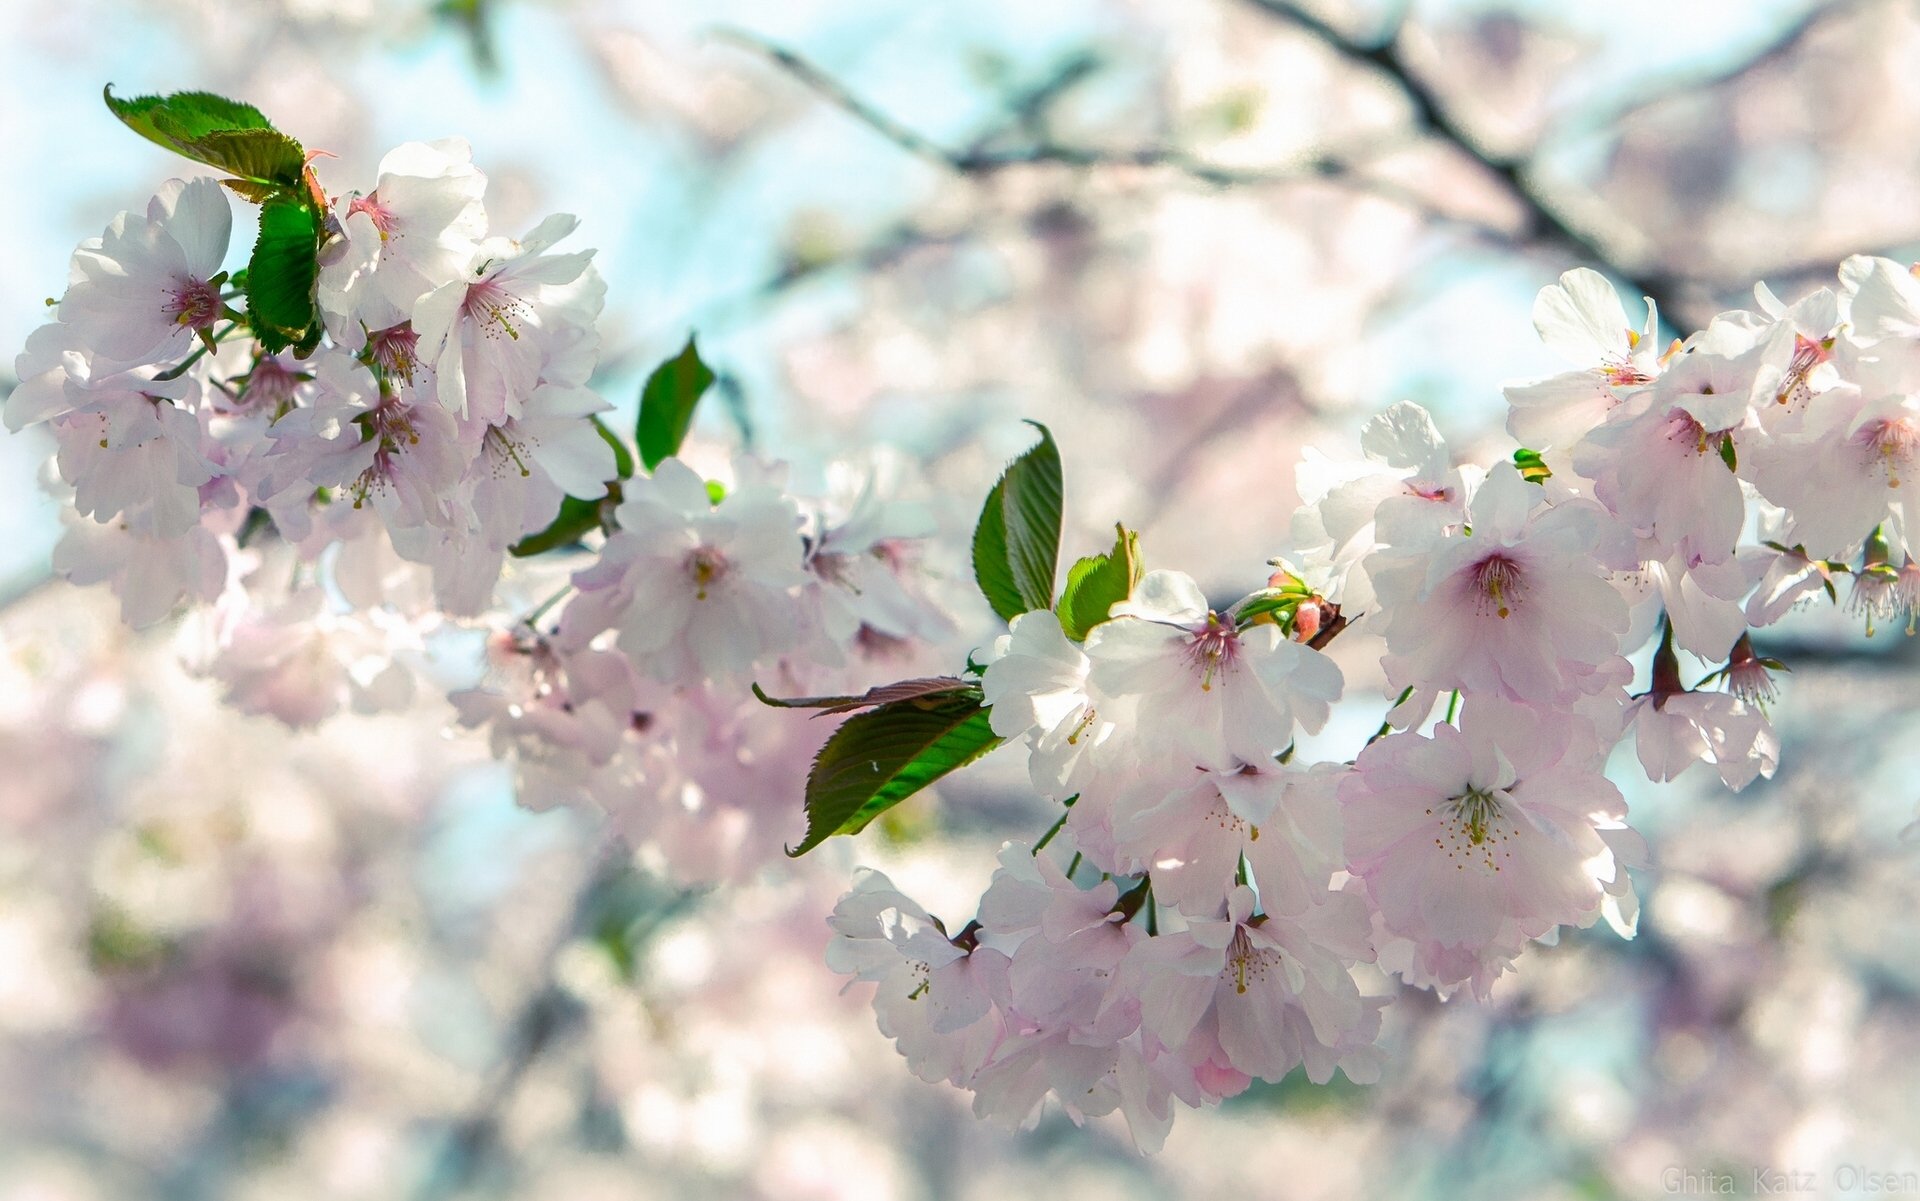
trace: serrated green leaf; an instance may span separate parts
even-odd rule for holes
[[[603,420],[596,414],[591,418],[596,430],[612,449],[615,457],[617,478],[624,480],[633,476],[634,464],[632,453],[626,445]]]
[[[1056,609],[1063,632],[1074,641],[1084,640],[1088,632],[1106,620],[1111,607],[1129,595],[1144,573],[1139,554],[1137,532],[1116,525],[1117,538],[1113,550],[1107,554],[1082,558],[1069,569]]]
[[[544,529],[528,536],[510,547],[510,553],[516,557],[528,557],[575,543],[600,525],[601,500],[585,500],[571,496],[565,496],[555,519]]]
[[[123,99],[113,96],[110,83],[103,92],[107,106],[122,122],[156,144],[188,158],[230,172],[244,179],[289,188],[299,185],[305,163],[305,151],[298,141],[276,130],[256,107],[206,92],[188,92]]]
[[[909,702],[925,707],[940,705],[952,700],[960,693],[968,693],[977,703],[981,695],[978,688],[957,677],[941,676],[916,678],[874,687],[862,694],[851,694],[779,698],[769,695],[756,682],[751,685],[752,692],[763,704],[778,708],[819,710],[814,716],[834,715],[893,702]]]
[[[187,157],[228,172],[243,180],[278,188],[294,188],[299,185],[305,166],[305,153],[301,144],[285,134],[269,129],[239,129],[212,132],[179,142],[179,148]]]
[[[282,191],[280,186],[276,184],[263,183],[248,179],[225,178],[218,181],[237,195],[255,204],[262,204]]]
[[[293,196],[275,196],[262,206],[259,232],[246,273],[247,322],[264,349],[271,353],[316,338],[318,319],[314,299],[319,229],[317,215],[303,200]]]
[[[1038,422],[1028,422],[1041,432],[1041,441],[1014,461],[988,495],[975,531],[972,552],[976,581],[996,613],[1007,621],[1025,612],[1052,607],[1062,521],[1063,485],[1060,458],[1049,430]]]
[[[941,777],[973,761],[1000,745],[976,694],[970,691],[937,705],[904,701],[886,704],[848,718],[822,748],[809,775],[806,792],[807,836],[787,854],[798,858],[832,835],[857,833],[873,819]]]
[[[714,373],[700,358],[692,336],[679,354],[663,363],[652,374],[644,386],[636,428],[636,439],[642,461],[649,473],[662,461],[677,454],[690,427],[698,402],[715,379]]]

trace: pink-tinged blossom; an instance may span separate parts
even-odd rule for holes
[[[668,682],[739,678],[755,665],[795,645],[800,633],[794,602],[797,589],[806,583],[797,512],[791,500],[766,483],[749,484],[714,503],[702,478],[678,459],[666,459],[650,478],[628,481],[626,498],[616,512],[619,529],[607,539],[599,560],[573,577],[579,591],[562,616],[562,645],[580,646],[608,628],[618,630],[618,643],[644,673]]]
[[[1634,699],[1628,708],[1638,755],[1650,781],[1670,782],[1696,763],[1712,763],[1728,788],[1738,791],[1758,777],[1771,778],[1778,764],[1779,740],[1765,714],[1730,693],[1694,691],[1665,694],[1656,691]]]
[[[138,515],[106,524],[72,523],[52,554],[53,569],[78,586],[107,582],[121,603],[122,620],[138,629],[163,620],[183,600],[214,601],[226,583],[227,561],[220,542],[209,530],[197,525],[174,537],[156,535]]]
[[[481,202],[486,180],[471,162],[471,151],[463,140],[451,139],[430,143],[406,143],[385,154],[373,192],[344,199],[338,207],[344,245],[329,247],[319,276],[317,296],[331,334],[340,345],[356,350],[367,341],[367,332],[402,326],[422,296],[462,278],[487,230]]]
[[[1085,788],[1088,774],[1082,767],[1113,732],[1112,724],[1101,719],[1088,687],[1092,663],[1081,647],[1066,638],[1052,610],[1036,610],[1013,618],[1009,633],[998,640],[981,681],[993,732],[1005,739],[1026,738],[1029,752],[1029,771],[1036,791],[1059,800]]]
[[[77,330],[55,323],[35,330],[15,365],[21,381],[8,398],[3,415],[10,430],[47,422],[58,446],[57,464],[61,477],[75,488],[74,508],[104,523],[139,509],[144,515],[143,527],[162,537],[177,537],[199,521],[202,488],[220,472],[207,454],[200,422],[187,408],[203,386],[197,379],[155,380],[150,369],[102,372],[103,364],[76,348]]]
[[[637,676],[624,656],[591,648],[569,653],[558,650],[549,640],[524,626],[490,635],[487,648],[488,676],[476,686],[449,694],[463,727],[485,729],[493,755],[513,765],[517,800],[529,809],[544,810],[562,805],[590,810],[630,810],[626,793],[639,792],[628,764],[616,761],[651,732],[655,714],[669,699]],[[624,834],[637,835],[644,825],[628,816],[621,824]]]
[[[1337,1067],[1358,1083],[1378,1079],[1380,1062],[1374,1042],[1379,1030],[1381,999],[1363,997],[1348,970],[1349,963],[1371,959],[1366,911],[1358,896],[1338,892],[1298,915],[1257,914],[1254,890],[1241,885],[1227,897],[1223,917],[1190,919],[1186,929],[1139,942],[1122,964],[1118,994],[1138,996],[1142,1029],[1191,1064],[1220,1063],[1246,1075],[1276,1081],[1298,1066],[1316,1083],[1327,1083]]]
[[[392,531],[452,523],[455,518],[449,501],[472,456],[453,416],[414,389],[395,390],[341,351],[320,358],[317,374],[318,399],[313,407],[294,411],[271,427],[276,462],[263,486],[262,496],[270,500],[285,492],[306,495],[315,487],[338,488],[353,507],[372,507]]]
[[[1618,408],[1574,448],[1573,469],[1594,482],[1594,495],[1639,536],[1651,542],[1659,558],[1677,557],[1688,563],[1716,563],[1731,559],[1744,522],[1746,505],[1741,483],[1723,456],[1726,441],[1744,441],[1743,431],[1755,428],[1748,397],[1756,379],[1752,354],[1740,360],[1698,351],[1680,358],[1654,386]]]
[[[1322,764],[1310,769],[1270,766],[1263,770],[1148,772],[1121,792],[1115,833],[1123,869],[1150,872],[1157,899],[1190,915],[1208,916],[1217,912],[1234,886],[1244,858],[1268,913],[1297,915],[1324,897],[1334,872],[1344,868],[1339,810],[1335,789],[1344,769]]]
[[[1507,429],[1523,445],[1539,451],[1566,451],[1605,418],[1624,396],[1654,381],[1661,371],[1657,313],[1649,298],[1644,329],[1636,330],[1629,325],[1625,309],[1611,283],[1592,269],[1580,268],[1562,274],[1559,282],[1540,291],[1533,310],[1534,325],[1544,343],[1580,369],[1540,380],[1507,386],[1504,394],[1511,408]]]
[[[1366,562],[1384,536],[1407,538],[1410,530],[1437,533],[1463,519],[1467,502],[1481,475],[1477,468],[1454,468],[1446,444],[1424,408],[1403,401],[1369,420],[1361,431],[1363,461],[1336,464],[1309,449],[1295,473],[1303,503],[1293,517],[1291,534],[1305,572],[1326,598],[1356,614],[1373,610],[1376,601]],[[1381,536],[1378,526],[1395,533]]]
[[[872,644],[888,645],[935,636],[946,628],[941,618],[907,587],[918,545],[937,531],[931,511],[923,504],[885,500],[875,476],[869,476],[839,520],[819,513],[806,540],[805,568],[812,579],[800,598],[813,634],[813,659],[823,664],[838,666],[846,663],[849,650]]]
[[[854,889],[840,900],[828,922],[833,933],[825,956],[830,969],[876,985],[873,1002],[880,1030],[894,1041],[916,1075],[929,1082],[943,1080],[964,1085],[990,1059],[1005,1035],[1000,1007],[1007,1003],[1007,956],[967,936],[955,941],[931,915],[895,888],[883,874],[864,870],[856,879]]]
[[[1832,386],[1839,379],[1835,358],[1842,318],[1841,299],[1832,289],[1820,288],[1788,306],[1763,283],[1754,287],[1760,315],[1741,312],[1723,314],[1710,325],[1710,332],[1737,322],[1747,326],[1746,336],[1760,348],[1753,397],[1760,425],[1765,429],[1785,415],[1801,412],[1816,394]],[[1734,345],[1734,338],[1722,336],[1719,340],[1723,345]]]
[[[1091,630],[1085,643],[1091,687],[1116,703],[1108,716],[1139,761],[1229,767],[1237,763],[1265,765],[1292,741],[1296,724],[1311,733],[1322,728],[1343,684],[1340,671],[1327,656],[1287,639],[1274,624],[1256,624],[1240,631],[1232,618],[1211,610],[1193,579],[1175,571],[1148,572],[1126,601],[1114,605],[1112,618]]]
[[[230,588],[216,608],[195,614],[180,643],[188,668],[221,684],[224,701],[242,712],[270,716],[291,727],[310,727],[344,709],[363,714],[400,710],[413,701],[416,675],[404,660],[421,651],[418,633],[407,620],[385,612],[345,613],[331,609],[319,589],[298,590],[277,607],[262,609],[244,589]]]
[[[1707,661],[1720,659],[1749,626],[1741,602],[1751,584],[1749,564],[1733,559],[1710,563],[1700,562],[1689,564],[1677,555],[1665,560],[1651,558],[1618,580],[1631,601],[1636,601],[1636,631],[1644,636],[1663,618],[1672,624],[1677,646]],[[1659,554],[1659,547],[1642,542],[1642,553]]]
[[[170,179],[150,202],[144,219],[126,212],[116,217],[101,238],[82,243],[73,256],[69,287],[58,308],[59,320],[72,327],[76,343],[99,361],[98,374],[170,362],[184,356],[196,336],[209,333],[225,307],[214,279],[220,273],[230,236],[232,209],[218,180],[206,177],[187,182]]]
[[[1464,984],[1483,997],[1525,945],[1563,925],[1590,926],[1612,897],[1629,895],[1622,856],[1637,860],[1638,839],[1625,825],[1625,801],[1602,773],[1601,747],[1581,720],[1476,697],[1468,699],[1459,727],[1441,723],[1430,736],[1410,732],[1390,735],[1364,749],[1340,790],[1350,871],[1364,883],[1385,941],[1407,944],[1394,956],[1382,953],[1410,983],[1447,991]]]
[[[1134,944],[1147,936],[1118,909],[1119,887],[1109,879],[1082,890],[1050,859],[1033,853],[1025,844],[1009,843],[999,854],[1000,865],[980,903],[979,920],[984,933],[993,936],[994,945],[1010,953],[1009,998],[1014,1022],[1025,1030],[1066,1024],[1081,1042],[1110,1042],[1132,1030],[1130,1025],[1102,1025],[1100,1018],[1116,967]]]
[[[1742,547],[1740,557],[1749,574],[1759,574],[1759,583],[1743,609],[1748,623],[1755,628],[1770,626],[1795,609],[1803,607],[1822,593],[1833,591],[1832,569],[1826,560],[1810,557],[1799,549],[1780,550],[1770,546]]]
[[[592,350],[591,330],[604,303],[605,285],[591,269],[592,251],[550,255],[546,250],[577,227],[576,217],[555,214],[517,243],[502,239],[486,242],[460,277],[420,298],[412,313],[412,328],[417,332],[420,360],[433,368],[440,403],[458,416],[490,425],[518,416],[537,386],[552,354],[578,354],[583,341]]]
[[[1851,339],[1862,345],[1872,346],[1884,340],[1920,340],[1920,282],[1909,269],[1892,260],[1880,257],[1857,255],[1844,260],[1839,267],[1839,277],[1847,299],[1847,313]]]
[[[1904,367],[1862,364],[1860,382],[1840,385],[1816,396],[1797,425],[1778,427],[1769,443],[1755,452],[1751,477],[1755,486],[1766,498],[1792,514],[1791,530],[1780,541],[1820,558],[1845,558],[1884,522],[1888,524],[1889,539],[1897,549],[1907,550],[1916,497],[1920,495],[1920,397],[1909,390],[1920,378]]]
[[[471,487],[472,507],[481,534],[490,550],[501,551],[525,536],[542,530],[555,518],[566,495],[590,501],[606,494],[606,482],[617,477],[614,450],[594,423],[593,416],[613,407],[588,389],[542,384],[529,397],[520,415],[485,428],[479,435],[480,453],[467,468],[466,483]]]
[[[1541,488],[1524,480],[1510,462],[1497,465],[1477,493],[1468,513],[1471,533],[1387,550],[1375,572],[1388,651],[1383,661],[1394,688],[1459,689],[1535,703],[1564,704],[1614,685],[1620,638],[1628,626],[1626,605],[1604,576],[1593,554],[1603,538],[1605,515],[1595,504],[1572,499],[1549,505]]]

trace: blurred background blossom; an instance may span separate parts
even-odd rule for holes
[[[853,447],[890,457],[942,508],[957,656],[989,634],[959,552],[980,495],[1037,418],[1061,434],[1076,555],[1119,519],[1142,528],[1147,557],[1238,596],[1283,546],[1301,450],[1349,447],[1361,418],[1399,399],[1422,402],[1468,458],[1505,454],[1499,383],[1558,368],[1528,328],[1533,293],[1571,265],[1598,265],[1685,334],[1762,278],[1791,300],[1856,251],[1913,258],[1920,243],[1920,14],[1900,0],[1621,0],[1601,6],[1486,0],[1296,7],[1287,0],[1108,0],[895,4],[871,0],[15,0],[1,11],[0,343],[17,348],[63,282],[69,250],[182,166],[116,125],[98,95],[201,88],[248,98],[311,147],[330,191],[368,187],[381,152],[408,138],[468,137],[499,229],[574,211],[610,285],[602,392],[630,413],[643,372],[697,330],[728,402],[702,414],[697,454],[744,442],[818,481]],[[0,1201],[141,1197],[900,1198],[1659,1196],[1763,1169],[1809,1173],[1818,1196],[1920,1191],[1920,1087],[1920,886],[1909,829],[1920,802],[1915,644],[1827,612],[1782,625],[1771,649],[1795,667],[1778,710],[1783,769],[1735,798],[1698,773],[1658,789],[1616,772],[1658,855],[1638,940],[1581,932],[1531,954],[1487,1006],[1408,993],[1389,1012],[1387,1078],[1376,1087],[1261,1085],[1217,1111],[1183,1115],[1163,1155],[1142,1160],[1113,1125],[1006,1133],[973,1122],[958,1092],[917,1082],[820,960],[825,916],[856,863],[875,864],[951,918],[980,891],[1000,842],[1045,828],[1014,767],[991,760],[869,832],[738,887],[676,891],[583,821],[516,809],[504,773],[429,694],[406,717],[340,717],[305,735],[233,711],[182,671],[173,639],[123,630],[106,595],[45,582],[59,520],[40,486],[45,440],[0,438],[0,1075]],[[1355,747],[1376,722],[1377,645],[1339,644],[1354,697],[1322,740]]]

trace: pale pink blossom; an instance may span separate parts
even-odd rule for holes
[[[58,308],[59,320],[72,327],[77,344],[99,362],[96,375],[171,362],[184,356],[196,336],[209,334],[225,308],[215,278],[220,274],[231,230],[232,210],[224,190],[215,178],[204,177],[188,182],[170,179],[150,202],[144,218],[125,212],[116,217],[101,237],[82,244],[74,253],[69,287]]]
[[[618,530],[608,538],[598,561],[573,577],[579,592],[564,611],[562,645],[581,646],[604,629],[617,629],[619,645],[643,672],[661,680],[688,682],[703,678],[739,679],[757,664],[795,645],[801,633],[794,598],[806,580],[797,511],[790,499],[767,484],[750,484],[714,503],[702,478],[677,459],[666,459],[650,478],[627,481],[626,498],[617,510]]]
[[[1131,752],[1141,760],[1221,767],[1267,764],[1293,740],[1295,725],[1312,733],[1322,727],[1343,683],[1340,671],[1327,656],[1287,639],[1273,624],[1255,624],[1241,631],[1231,617],[1212,610],[1191,577],[1176,572],[1148,572],[1127,600],[1114,606],[1112,618],[1091,630],[1085,644],[1093,689],[1115,702],[1114,712],[1101,714],[1114,721]]]
[[[1602,757],[1594,736],[1579,720],[1509,704],[1472,696],[1463,709],[1460,727],[1441,723],[1430,735],[1395,733],[1365,748],[1340,790],[1350,871],[1363,882],[1385,937],[1409,944],[1402,973],[1410,982],[1447,991],[1466,983],[1482,997],[1529,941],[1545,936],[1561,925],[1587,926],[1601,915],[1613,885],[1626,882],[1618,847],[1630,850],[1637,842],[1625,826],[1625,806],[1618,789],[1601,774]]]
[[[1511,463],[1502,463],[1489,474],[1469,509],[1470,533],[1389,549],[1374,572],[1388,654],[1382,661],[1395,688],[1458,689],[1538,703],[1567,703],[1615,685],[1620,638],[1628,624],[1625,604],[1605,578],[1593,555],[1604,533],[1605,514],[1592,503],[1571,500],[1549,505],[1541,487],[1524,481]]]
[[[330,249],[319,276],[317,296],[332,336],[343,346],[354,350],[366,343],[367,333],[403,325],[422,296],[461,278],[486,232],[486,217],[481,205],[486,179],[472,164],[469,146],[457,138],[430,143],[409,142],[389,151],[382,160],[373,192],[342,199],[338,216],[344,244]]]

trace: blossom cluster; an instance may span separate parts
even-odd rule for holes
[[[588,252],[557,249],[577,222],[558,214],[517,239],[492,231],[484,204],[486,181],[463,141],[405,144],[385,156],[371,190],[320,199],[319,234],[308,243],[316,324],[307,346],[281,346],[249,303],[266,265],[257,249],[244,277],[228,268],[236,180],[178,179],[75,251],[66,292],[21,354],[3,416],[10,429],[45,426],[72,506],[54,566],[75,583],[108,583],[132,626],[151,626],[187,606],[182,653],[240,709],[305,726],[340,711],[393,712],[435,688],[449,693],[458,723],[483,730],[530,807],[570,804],[609,815],[618,831],[685,880],[737,875],[761,866],[793,832],[790,805],[819,735],[754,703],[745,685],[755,677],[818,691],[875,658],[900,658],[943,623],[915,585],[917,544],[933,530],[929,510],[882,495],[878,464],[862,478],[837,468],[830,495],[803,500],[788,490],[785,467],[741,456],[726,481],[708,480],[671,453],[636,476],[632,451],[605,421],[613,407],[593,389],[605,288]]]
[[[1920,463],[1920,279],[1887,259],[1851,258],[1839,281],[1788,306],[1760,285],[1755,310],[1722,313],[1703,331],[1662,346],[1653,305],[1638,329],[1604,276],[1576,269],[1539,294],[1534,323],[1569,370],[1507,388],[1508,430],[1524,448],[1488,469],[1458,462],[1423,409],[1400,403],[1366,423],[1351,461],[1311,454],[1298,471],[1301,504],[1266,587],[1217,606],[1183,573],[1146,571],[1092,628],[1072,632],[1067,601],[1014,616],[980,673],[994,733],[1024,745],[1033,788],[1066,810],[1036,846],[1008,845],[975,917],[956,933],[877,873],[864,875],[835,911],[829,964],[873,985],[878,1021],[919,1075],[972,1090],[976,1113],[1015,1124],[1035,1119],[1048,1095],[1073,1118],[1120,1111],[1142,1147],[1159,1145],[1179,1102],[1203,1105],[1301,1069],[1310,1080],[1377,1077],[1384,983],[1485,997],[1529,945],[1602,920],[1630,938],[1638,916],[1631,875],[1649,856],[1605,767],[1629,738],[1647,777],[1662,782],[1705,763],[1733,790],[1775,773],[1780,746],[1767,716],[1780,664],[1756,649],[1751,634],[1849,579],[1849,604],[1869,627],[1920,613],[1920,572],[1907,511]],[[1372,637],[1389,707],[1378,732],[1343,761],[1307,762],[1298,740],[1323,731],[1345,683],[1329,647]],[[1681,655],[1710,669],[1689,685]]]
[[[949,629],[917,566],[935,522],[881,470],[837,475],[824,496],[797,497],[783,465],[740,455],[721,481],[679,456],[696,402],[714,378],[691,344],[650,378],[630,447],[595,387],[604,285],[563,214],[514,239],[491,231],[482,176],[463,142],[409,143],[386,156],[371,190],[327,197],[301,148],[245,105],[193,93],[108,104],[139,132],[236,178],[176,180],[75,251],[66,292],[20,356],[5,423],[48,428],[73,511],[55,563],[73,581],[109,583],[129,624],[154,625],[186,604],[185,656],[238,707],[295,724],[411,706],[424,682],[511,767],[521,803],[600,814],[629,847],[677,881],[744,880],[791,842],[803,789],[807,852],[1006,741],[1023,744],[1031,787],[1063,810],[1043,838],[1006,847],[974,918],[955,931],[877,872],[865,873],[832,913],[829,965],[871,985],[879,1022],[919,1076],[970,1089],[979,1114],[1018,1125],[1053,1100],[1075,1118],[1120,1112],[1143,1148],[1162,1142],[1176,1113],[1285,1076],[1377,1078],[1386,982],[1485,998],[1531,944],[1603,921],[1630,937],[1638,916],[1630,870],[1649,861],[1606,764],[1630,737],[1647,777],[1665,781],[1704,763],[1734,790],[1776,771],[1775,670],[1751,636],[1845,579],[1865,625],[1920,618],[1920,572],[1905,507],[1920,477],[1920,281],[1886,259],[1848,259],[1839,284],[1786,305],[1771,293],[1664,347],[1653,306],[1638,329],[1603,276],[1574,270],[1539,295],[1534,323],[1569,370],[1507,389],[1508,430],[1523,448],[1488,468],[1458,461],[1426,411],[1399,403],[1365,424],[1352,459],[1310,455],[1297,472],[1301,499],[1263,587],[1218,605],[1185,573],[1141,568],[1135,535],[1073,566],[1056,601],[1061,461],[1048,431],[990,493],[972,545],[976,581],[1008,627],[961,676],[921,676],[849,696],[886,662],[906,666]],[[1384,681],[1386,720],[1347,760],[1300,749],[1327,729],[1356,667]],[[262,206],[259,239],[244,270],[227,270],[234,194]],[[857,713],[832,731],[762,705]],[[1364,637],[1379,649],[1377,671],[1345,652]],[[1681,655],[1708,668],[1689,685]]]

